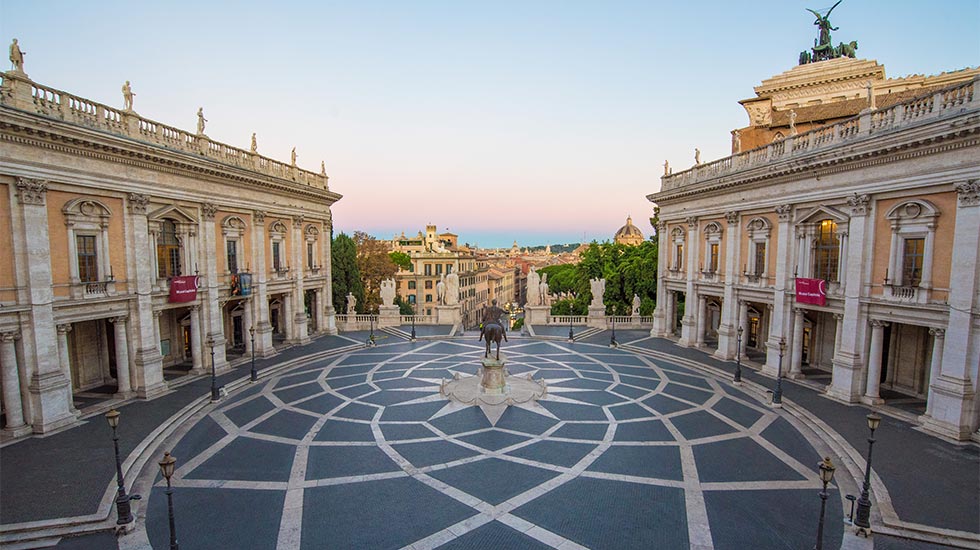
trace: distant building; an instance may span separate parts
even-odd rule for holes
[[[620,228],[615,234],[614,239],[614,243],[633,246],[643,243],[645,239],[640,229],[633,224],[631,217],[628,217],[625,225]]]

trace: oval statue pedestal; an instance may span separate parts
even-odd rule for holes
[[[507,407],[512,405],[537,406],[534,402],[547,397],[547,386],[545,380],[534,380],[529,373],[524,377],[509,376],[505,366],[506,358],[502,353],[500,361],[492,358],[481,358],[482,367],[476,376],[460,377],[457,372],[453,380],[443,380],[440,386],[440,394],[452,401],[464,405],[473,405],[481,407],[494,425]]]
[[[504,359],[498,360],[491,358],[482,358],[482,374],[480,384],[482,393],[492,395],[502,395],[506,393],[506,372]]]

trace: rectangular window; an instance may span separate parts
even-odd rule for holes
[[[837,224],[831,220],[822,220],[818,228],[818,233],[816,243],[814,274],[814,278],[821,279],[831,282],[837,282],[837,277],[840,240],[837,234]]]
[[[315,263],[314,248],[314,242],[307,242],[307,260],[308,260],[307,264],[309,268],[316,267]]]
[[[710,249],[709,260],[709,272],[713,273],[717,272],[718,268],[719,260],[719,244],[715,243],[711,243],[709,249]]]
[[[96,244],[96,237],[91,235],[76,235],[76,246],[78,265],[78,270],[79,280],[84,283],[98,281],[97,257]]]
[[[434,273],[438,276],[442,274],[443,266],[442,264],[436,264],[436,273]]]
[[[416,296],[413,294],[412,294],[408,296],[408,301],[409,303],[414,305],[416,302]]]
[[[451,264],[446,264],[446,273],[447,275],[451,273],[453,265]]]
[[[425,302],[432,302],[432,295],[430,294],[426,294],[425,297]]]
[[[683,263],[683,244],[677,244],[676,247],[675,262],[674,266],[675,270],[680,269]]]
[[[761,276],[766,270],[766,242],[755,242],[754,267],[754,274],[757,276]]]
[[[414,281],[408,281],[408,282],[407,286],[409,290],[415,290],[416,288],[416,282]]]
[[[237,241],[231,240],[226,241],[227,263],[228,271],[233,274],[237,273],[238,269],[237,250]]]
[[[429,290],[433,288],[433,284],[431,280],[427,280],[426,282],[425,280],[425,289]]]
[[[426,263],[425,265],[424,263],[424,275],[427,276],[431,276],[432,274],[432,268],[431,264]]]
[[[921,280],[924,252],[924,238],[910,238],[904,240],[902,283],[903,286],[918,286]]]
[[[278,272],[282,270],[282,266],[280,254],[280,241],[272,241],[272,250],[273,270]]]

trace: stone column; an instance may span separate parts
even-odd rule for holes
[[[6,425],[3,431],[5,435],[16,437],[30,432],[30,427],[25,424],[17,359],[16,354],[15,341],[19,336],[15,331],[0,333],[0,383],[2,383],[2,393],[6,414]]]
[[[325,320],[324,331],[328,334],[334,335],[338,333],[336,325],[336,313],[332,293],[332,219],[328,213],[328,217],[325,221],[324,243],[323,258],[323,265],[325,270],[326,280],[324,287],[324,294],[325,298],[323,307],[326,318]]]
[[[865,344],[867,340],[867,311],[861,303],[863,288],[862,282],[866,280],[868,269],[871,263],[867,257],[871,250],[866,241],[867,236],[873,237],[873,218],[867,215],[870,209],[870,198],[866,195],[856,195],[848,199],[851,216],[848,226],[848,251],[846,276],[843,282],[844,306],[840,341],[833,360],[833,370],[831,383],[826,392],[829,397],[848,403],[860,401],[862,392],[865,388],[862,377],[865,365]]]
[[[836,358],[841,346],[841,342],[843,329],[843,314],[834,313],[833,316],[835,320],[835,338],[834,351],[833,358]]]
[[[748,300],[738,300],[739,309],[738,326],[743,329],[743,338],[747,338],[747,333],[749,329],[748,322]],[[744,348],[744,342],[743,344],[743,350]]]
[[[201,374],[205,371],[202,361],[202,345],[200,315],[200,306],[195,304],[189,307],[190,313],[191,352],[192,354],[192,372],[195,374]]]
[[[204,252],[203,274],[202,278],[205,282],[206,288],[201,299],[202,311],[205,321],[207,336],[215,342],[214,349],[214,367],[216,372],[220,373],[230,368],[226,360],[225,352],[227,340],[224,335],[223,309],[219,301],[219,276],[217,268],[217,254],[218,254],[216,229],[214,221],[218,205],[206,203],[202,205],[201,234],[200,245]]]
[[[696,311],[699,300],[696,283],[699,251],[698,240],[699,226],[697,217],[688,217],[686,221],[689,229],[685,246],[687,250],[685,308],[685,313],[682,319],[681,337],[677,343],[683,347],[689,347],[697,345],[697,328]]]
[[[317,332],[321,333],[325,332],[325,309],[323,305],[326,293],[326,289],[322,287],[315,290],[316,298],[315,310],[314,312]]]
[[[289,321],[292,319],[293,311],[292,306],[293,300],[291,295],[283,295],[281,302],[281,308],[282,314],[280,318],[281,320],[281,328],[287,341],[294,341],[294,334],[295,324]]]
[[[73,413],[77,413],[77,409],[73,405],[73,387],[71,373],[71,365],[68,335],[72,329],[72,324],[57,324],[59,361],[61,371],[68,381],[66,392],[66,398],[70,409]]]
[[[304,265],[303,256],[303,246],[305,242],[303,231],[304,216],[293,216],[292,223],[292,255],[295,275],[292,295],[293,317],[287,318],[285,322],[294,324],[291,341],[300,344],[309,342],[308,320],[305,311]]]
[[[802,370],[802,359],[803,345],[804,323],[805,319],[804,314],[804,310],[800,308],[794,308],[794,321],[791,347],[792,345],[790,369],[788,375],[789,378],[797,379],[803,377]]]
[[[739,214],[734,211],[730,211],[725,213],[728,226],[726,234],[726,251],[724,261],[724,296],[721,306],[721,317],[718,332],[718,346],[714,356],[720,359],[727,360],[735,358],[736,339],[736,325],[738,321],[738,304],[735,294],[735,288],[738,276],[738,267],[740,260],[740,249],[739,244],[741,231],[739,223]]]
[[[135,299],[130,302],[130,317],[132,321],[132,342],[134,350],[132,387],[140,398],[150,398],[166,391],[168,387],[163,376],[163,360],[160,351],[159,324],[158,312],[154,312],[152,294],[158,273],[155,266],[156,256],[155,239],[151,239],[146,215],[149,196],[132,193],[127,196],[127,258],[129,286],[128,291]]]
[[[668,267],[668,258],[669,254],[666,227],[666,222],[659,222],[657,226],[658,246],[658,273],[657,298],[653,321],[653,325],[650,335],[656,337],[664,337],[669,334],[671,328],[668,323],[669,311],[669,306],[664,275]]]
[[[872,328],[871,341],[870,345],[865,397],[861,400],[868,404],[875,405],[883,402],[879,394],[880,378],[882,365],[883,347],[883,335],[884,329],[889,323],[875,319],[870,320]]]
[[[252,237],[253,255],[255,268],[253,284],[254,302],[253,309],[256,332],[256,355],[260,357],[269,357],[276,354],[273,344],[269,308],[269,300],[267,288],[268,270],[265,251],[266,241],[266,234],[264,222],[266,215],[264,211],[253,211]]]
[[[951,277],[949,295],[947,300],[949,320],[943,340],[942,368],[931,387],[932,414],[925,423],[926,428],[957,439],[966,441],[978,427],[978,401],[975,386],[980,365],[980,332],[977,328],[973,313],[977,310],[980,280],[975,275],[980,257],[980,180],[973,179],[956,185],[958,199],[952,247],[951,273],[961,275]]]
[[[706,296],[702,295],[698,296],[696,319],[696,346],[701,347],[705,345],[706,322],[707,308],[707,303]]]
[[[927,396],[927,407],[925,416],[931,417],[934,406],[933,398],[934,394],[933,386],[941,373],[942,369],[943,348],[945,337],[945,330],[938,328],[932,328],[928,331],[933,337],[933,345],[931,355],[928,395]]]
[[[767,350],[766,362],[763,366],[762,372],[771,376],[776,376],[779,362],[779,342],[788,335],[788,319],[792,302],[787,293],[794,291],[794,286],[792,257],[794,245],[792,215],[792,206],[787,204],[776,207],[779,221],[777,229],[776,270],[774,281],[773,300],[766,346]]]
[[[24,315],[30,315],[32,322],[24,326],[21,333],[24,364],[34,366],[28,385],[30,416],[34,433],[46,433],[76,421],[65,392],[70,390],[70,382],[65,376],[60,366],[58,344],[52,305],[54,301],[52,285],[50,240],[48,230],[48,218],[45,202],[48,182],[19,176],[16,180],[16,201],[11,209],[11,233],[14,237],[14,255],[15,276],[18,292],[18,303],[30,307]]]
[[[132,392],[127,335],[127,317],[115,317],[108,319],[114,326],[115,359],[116,363],[117,379],[118,388],[115,397],[120,398],[127,398],[131,396]]]

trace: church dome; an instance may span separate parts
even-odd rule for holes
[[[644,237],[642,233],[632,222],[631,217],[628,217],[625,225],[620,228],[616,233],[613,240],[618,244],[633,245],[638,245],[644,241]]]

